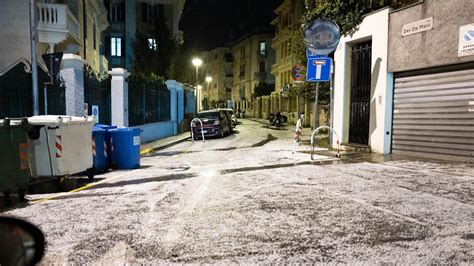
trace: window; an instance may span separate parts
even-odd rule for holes
[[[228,62],[233,62],[233,55],[230,53],[225,53],[224,57],[225,55],[225,61]]]
[[[121,22],[123,21],[122,14],[122,6],[117,4],[112,4],[109,16],[110,16],[109,19],[111,22]]]
[[[154,4],[142,3],[142,15],[141,17],[142,23],[146,23],[155,22],[158,17],[162,15],[163,7],[163,5],[159,4]]]
[[[239,76],[242,80],[244,78],[245,74],[245,64],[241,64],[240,67],[240,72]]]
[[[150,50],[155,50],[155,51],[157,50],[157,46],[156,39],[152,38],[149,38],[148,41],[148,45]]]
[[[230,85],[227,83],[224,84],[226,94],[227,93],[232,92],[232,88],[231,85]]]
[[[241,59],[245,58],[245,47],[243,49],[242,47],[240,51],[241,53]]]
[[[266,66],[265,61],[260,61],[259,66],[259,72],[264,73],[262,72],[266,72],[265,69],[265,64]]]
[[[122,56],[121,53],[122,48],[121,43],[121,38],[116,37],[112,37],[111,40],[111,56],[121,57]]]
[[[216,53],[215,55],[215,61],[216,59],[216,62],[218,57]]]
[[[225,76],[227,77],[233,77],[232,68],[228,66],[224,68]]]
[[[261,41],[259,44],[259,53],[262,55],[266,55],[266,43],[265,41]]]

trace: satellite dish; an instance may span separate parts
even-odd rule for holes
[[[304,31],[304,41],[306,46],[313,54],[320,55],[327,55],[332,52],[336,49],[341,37],[340,30],[337,24],[331,20],[325,19],[317,19],[308,24]]]

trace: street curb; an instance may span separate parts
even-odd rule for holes
[[[150,148],[146,148],[140,149],[140,155],[143,155],[157,150],[166,148],[185,141],[190,138],[188,136],[186,137],[180,138],[169,142],[153,146]]]

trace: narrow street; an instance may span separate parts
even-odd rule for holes
[[[79,192],[44,195],[30,195],[28,206],[3,213],[25,218],[40,227],[46,236],[48,246],[42,264],[85,263],[109,264],[127,263],[287,263],[330,262],[353,263],[453,263],[474,261],[474,203],[473,198],[474,168],[400,160],[381,163],[360,162],[319,156],[313,166],[307,153],[291,153],[291,131],[287,129],[276,130],[251,120],[241,120],[236,133],[226,138],[192,142],[186,141],[142,158],[142,168],[132,171],[115,171],[97,177],[99,184]],[[33,202],[46,197],[47,201]]]

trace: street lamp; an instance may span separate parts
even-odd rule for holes
[[[210,99],[210,91],[209,93],[210,86],[210,82],[212,82],[212,80],[213,80],[211,76],[206,76],[205,81],[206,79],[207,85],[207,91],[206,89],[207,98]]]
[[[196,86],[198,83],[198,68],[202,65],[203,61],[199,58],[195,58],[192,60],[192,64],[196,67]]]
[[[201,110],[200,105],[201,107],[199,91],[200,84],[199,86],[198,75],[198,68],[202,65],[203,61],[199,58],[194,58],[193,60],[192,58],[192,63],[196,68],[196,85],[198,90],[197,94],[198,102],[198,109],[197,107],[198,113]]]
[[[202,87],[201,85],[197,85],[197,99],[198,107],[198,111],[199,113],[202,109]]]

